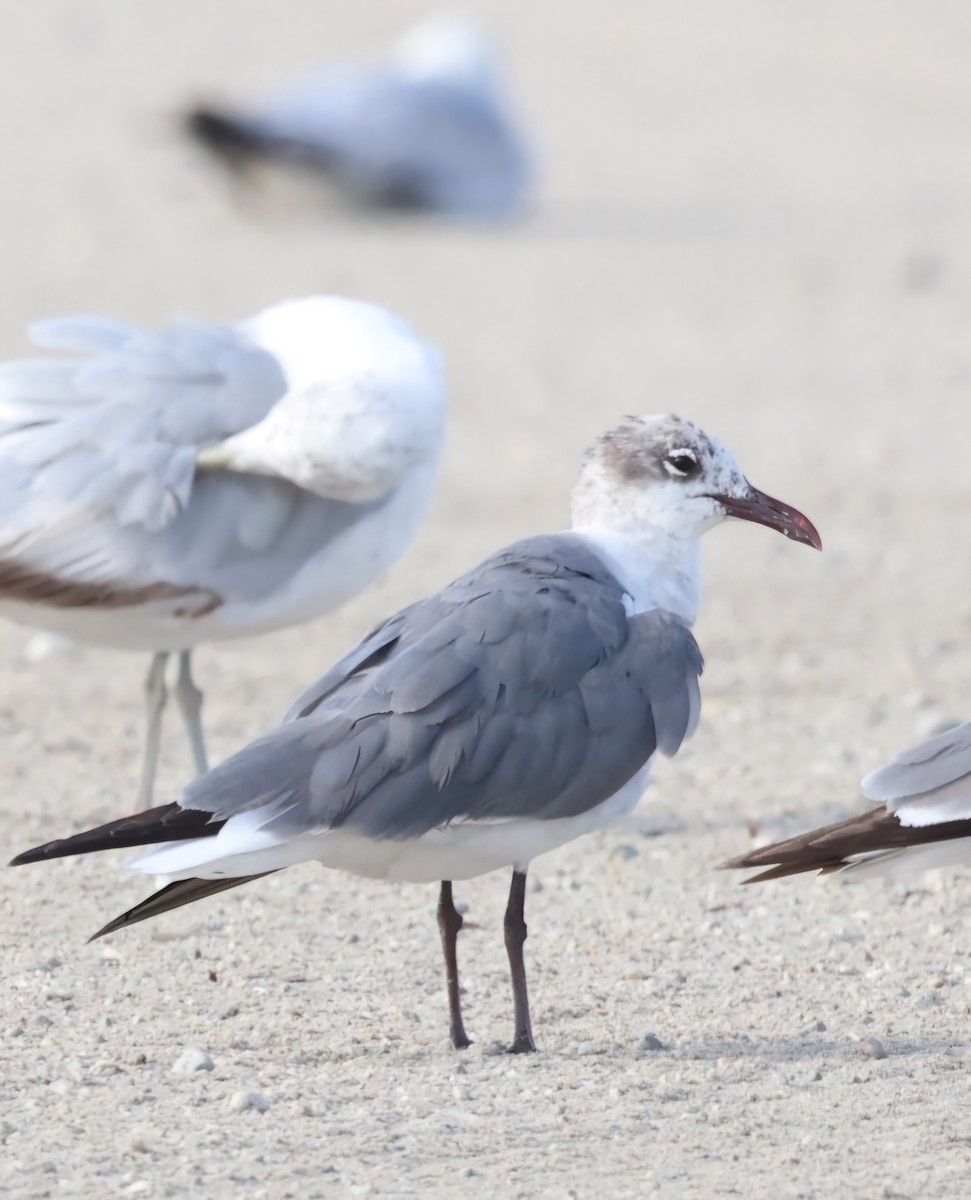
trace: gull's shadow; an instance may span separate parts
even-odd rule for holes
[[[751,1038],[744,1034],[717,1040],[678,1044],[651,1053],[663,1058],[692,1062],[715,1061],[720,1059],[758,1061],[783,1067],[787,1064],[822,1061],[846,1063],[888,1062],[894,1059],[944,1054],[964,1049],[965,1043],[956,1038],[948,1040],[938,1037],[917,1041],[912,1039],[873,1034],[885,1051],[885,1057],[879,1058],[867,1054],[863,1048],[867,1040],[866,1035],[860,1039],[790,1035],[781,1037]]]

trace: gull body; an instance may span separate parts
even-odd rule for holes
[[[36,345],[67,354],[0,364],[0,613],[18,622],[96,644],[154,653],[148,684],[149,726],[141,801],[150,800],[165,689],[165,654],[182,653],[178,696],[189,722],[198,767],[206,765],[195,689],[187,655],[199,642],[244,636],[287,627],[326,613],[357,594],[395,562],[414,537],[434,494],[446,406],[439,356],[400,320],[376,306],[336,297],[318,296],[277,304],[236,327],[182,321],[152,332],[106,318],[72,317],[41,322],[30,330]]]
[[[907,750],[891,763],[867,774],[860,784],[865,799],[882,803],[859,815],[744,854],[723,865],[728,868],[763,868],[760,874],[744,881],[750,883],[814,871],[821,874],[842,873],[855,881],[874,874],[890,874],[971,863],[971,724],[960,725]]]
[[[620,821],[638,802],[656,752],[673,755],[698,724],[702,659],[690,629],[700,600],[700,535],[730,515],[759,522],[818,548],[819,536],[804,516],[751,487],[728,450],[689,422],[673,417],[631,418],[599,440],[588,455],[573,495],[571,531],[527,539],[499,552],[442,590],[389,618],[297,699],[281,726],[189,785],[178,802],[30,851],[17,863],[118,846],[152,846],[128,865],[133,872],[156,876],[163,889],[104,928],[105,933],[303,860],[383,880],[441,883],[438,915],[446,961],[453,1046],[467,1045],[458,994],[456,940],[462,922],[452,901],[452,882],[510,866],[513,872],[504,929],[513,982],[516,1051],[533,1050],[523,959],[525,878],[532,859],[597,828]]]
[[[320,173],[351,200],[374,207],[425,209],[451,215],[501,217],[522,207],[531,176],[530,156],[502,80],[498,56],[491,42],[474,23],[457,18],[434,18],[414,28],[385,56],[373,62],[335,64],[250,111],[236,111],[213,105],[195,107],[185,118],[188,132],[245,180],[261,163],[297,167]]]

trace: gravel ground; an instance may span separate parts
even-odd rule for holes
[[[161,5],[33,0],[4,13],[1,224],[5,228],[0,353],[20,352],[29,318],[83,308],[156,321],[174,310],[234,319],[282,296],[332,289],[392,305],[448,350],[454,417],[441,498],[417,547],[391,577],[345,614],[303,630],[200,652],[213,750],[222,757],[277,719],[292,697],[372,622],[520,534],[562,527],[577,456],[595,433],[627,411],[681,411],[724,437],[757,484],[807,510],[827,543],[822,557],[751,526],[718,530],[707,547],[709,591],[697,632],[708,660],[701,731],[653,785],[630,827],[577,843],[535,864],[528,901],[528,961],[540,1054],[514,1060],[498,1052],[512,1025],[500,922],[507,881],[496,875],[456,888],[469,922],[460,944],[471,1050],[450,1051],[432,888],[383,886],[302,867],[87,947],[84,937],[141,895],[111,856],[5,873],[0,884],[0,1193],[12,1196],[398,1197],[960,1197],[971,1188],[969,874],[847,886],[808,879],[748,890],[711,867],[751,843],[851,813],[860,775],[945,719],[971,713],[971,685],[957,648],[971,625],[971,563],[966,548],[969,483],[961,449],[971,439],[971,157],[966,152],[971,99],[967,5],[894,0],[599,5],[587,0],[482,6],[506,43],[545,158],[536,215],[508,231],[375,223],[304,210],[288,219],[242,211],[165,123],[180,99],[201,94],[249,94],[320,57],[379,45],[417,14],[408,3],[170,1]],[[138,773],[141,660],[84,649],[34,660],[27,631],[0,627],[0,828],[9,853],[130,809]],[[174,795],[190,764],[176,736],[168,743],[160,795]]]

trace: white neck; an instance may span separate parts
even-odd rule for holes
[[[630,613],[659,608],[672,612],[691,625],[696,620],[701,594],[701,571],[699,539],[680,537],[647,525],[622,527],[574,522],[573,531],[584,538],[615,575],[631,598]]]

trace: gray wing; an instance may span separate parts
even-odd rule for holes
[[[899,818],[902,824],[914,826],[935,824],[944,821],[971,818],[971,724],[965,724],[945,732],[903,753],[893,762],[868,774],[862,781],[861,788],[867,798],[887,805]]]
[[[342,684],[346,683],[352,676],[359,676],[384,661],[399,639],[411,608],[407,608],[380,624],[355,647],[318,680],[305,690],[289,708],[283,719],[284,724],[310,715]]]
[[[258,422],[287,390],[282,371],[275,358],[229,327],[183,322],[154,333],[100,318],[78,317],[43,321],[30,329],[32,340],[41,347],[72,352],[71,357],[13,361],[0,365],[0,463],[15,474],[29,476],[29,494],[5,486],[4,524],[17,523],[16,500],[26,507],[109,510],[121,525],[139,524],[149,529],[162,528],[184,506],[193,485],[194,453]]]
[[[305,85],[289,89],[263,111],[234,118],[242,131],[267,153],[330,171],[346,185],[375,202],[434,206],[468,212],[499,213],[513,208],[522,198],[531,174],[528,149],[510,117],[491,93],[447,80],[400,78],[387,68],[348,66],[331,69]]]
[[[278,361],[233,328],[184,321],[153,333],[100,317],[71,317],[38,323],[30,334],[40,347],[68,352],[64,356],[7,362],[0,369],[0,594],[34,600],[56,584],[106,591],[136,585],[144,535],[175,526],[200,488],[195,469],[197,452],[261,420],[287,389]],[[273,523],[275,509],[289,508],[293,500],[266,489],[270,500],[258,520]],[[238,524],[238,497],[203,500],[212,508],[226,507],[225,520]]]
[[[655,611],[627,618],[622,587],[584,543],[569,534],[523,541],[492,558],[432,598],[419,602],[381,627],[297,703],[287,723],[190,785],[180,803],[225,818],[246,810],[265,809],[265,824],[286,835],[342,826],[376,837],[409,837],[453,821],[501,819],[519,815],[549,820],[576,815],[597,806],[630,780],[657,750],[673,755],[697,723],[702,659],[691,632],[671,613]]]

